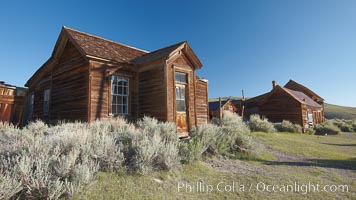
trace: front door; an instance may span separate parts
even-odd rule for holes
[[[185,133],[188,132],[187,121],[188,123],[187,114],[187,101],[186,97],[189,96],[185,93],[187,92],[186,87],[187,83],[186,74],[178,72],[176,72],[176,120],[177,132],[181,133]]]

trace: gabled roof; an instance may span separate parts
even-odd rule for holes
[[[196,68],[201,68],[202,64],[190,47],[186,41],[160,49],[150,53],[147,51],[130,46],[93,35],[76,30],[63,26],[51,56],[30,78],[25,85],[28,86],[39,80],[47,72],[48,72],[62,53],[68,40],[72,42],[76,46],[78,50],[87,61],[90,59],[98,59],[117,64],[139,64],[162,58],[169,58],[173,53],[181,50],[186,53]]]
[[[134,59],[148,53],[148,51],[143,50],[133,47],[120,43],[96,36],[86,33],[75,30],[67,27],[63,27],[63,29],[78,46],[86,55],[93,56],[122,63],[130,63]]]
[[[219,101],[212,101],[214,102],[209,102],[209,110],[217,110],[219,109],[219,105],[220,105]],[[221,107],[222,107],[227,103],[231,101],[232,100],[222,100],[221,103]]]
[[[133,60],[133,63],[138,64],[155,60],[163,58],[166,58],[179,47],[185,43],[187,42],[185,41],[178,43],[161,49],[145,54],[140,57],[137,58]]]
[[[305,94],[299,91],[292,90],[287,88],[282,88],[292,94],[292,96],[300,102],[307,105],[314,107],[320,107],[322,106],[317,103],[315,101]]]
[[[291,79],[287,82],[289,83],[286,83],[284,87],[290,89],[297,91],[303,92],[303,93],[308,95],[309,96],[313,96],[323,101],[324,99],[311,90],[307,87]]]
[[[276,85],[274,89],[270,92],[268,96],[265,96],[265,97],[262,104],[269,99],[269,98],[275,91],[279,90],[279,89],[283,91],[291,97],[300,103],[303,104],[314,107],[321,107],[321,106],[308,96],[301,92],[292,90],[278,85]]]

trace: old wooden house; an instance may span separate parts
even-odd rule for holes
[[[287,120],[300,125],[305,129],[311,127],[324,121],[324,100],[319,96],[306,87],[292,80],[290,80],[284,87],[277,85],[275,81],[272,82],[273,89],[269,92],[253,98],[248,99],[245,105],[246,111],[246,115],[257,114],[266,117],[273,122],[280,122],[284,120]]]
[[[65,27],[63,27],[50,58],[41,66],[27,82],[26,85],[29,89],[29,94],[34,100],[32,105],[33,109],[32,119],[38,118],[51,123],[61,120],[71,120],[90,121],[118,116],[124,116],[131,120],[135,120],[145,115],[154,117],[162,121],[176,122],[178,132],[186,132],[193,127],[199,124],[206,123],[208,119],[208,85],[207,80],[197,77],[196,70],[202,69],[202,64],[187,42],[185,41],[151,52],[112,41]]]
[[[219,101],[215,101],[209,102],[209,118],[211,119],[215,117],[219,118],[220,112],[224,111],[237,112],[236,101],[234,100],[228,100],[230,99],[221,101],[221,106]]]
[[[5,122],[11,123],[16,126],[22,125],[23,114],[24,112],[27,93],[27,89],[26,88],[18,87],[12,85],[6,84],[2,81],[0,81],[0,121]]]

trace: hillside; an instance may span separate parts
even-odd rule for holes
[[[326,103],[325,106],[325,117],[328,119],[338,118],[341,119],[349,119],[356,120],[356,107],[350,107],[335,105]],[[229,96],[227,97],[222,97],[221,96],[222,100],[232,99],[237,100],[241,99],[241,97]],[[217,101],[220,99],[218,98],[209,98],[209,102]]]
[[[336,118],[345,119],[352,119],[356,120],[356,108],[354,107],[348,107],[336,105],[330,104],[325,104],[325,117],[328,119]]]

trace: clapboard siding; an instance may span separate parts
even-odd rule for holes
[[[151,116],[163,121],[167,120],[166,109],[166,87],[164,69],[165,65],[161,64],[149,69],[150,70],[139,72],[139,79],[138,95],[139,99],[138,101],[139,117],[143,117],[144,115]]]
[[[301,105],[298,101],[291,97],[282,90],[278,90],[271,95],[268,100],[260,106],[260,115],[267,117],[270,121],[275,122],[280,122],[286,119],[294,123],[301,124],[302,126],[302,118]]]
[[[86,121],[87,119],[88,96],[87,92],[88,88],[88,64],[80,53],[72,43],[68,41],[64,49],[62,54],[58,60],[57,65],[53,69],[52,74],[52,78],[50,96],[50,121],[53,123],[60,120],[67,120],[72,121],[76,120],[81,121]]]
[[[197,79],[196,82],[196,94],[195,92],[196,98],[196,115],[197,125],[207,123],[208,121],[208,85],[207,81],[201,80],[202,79]]]

